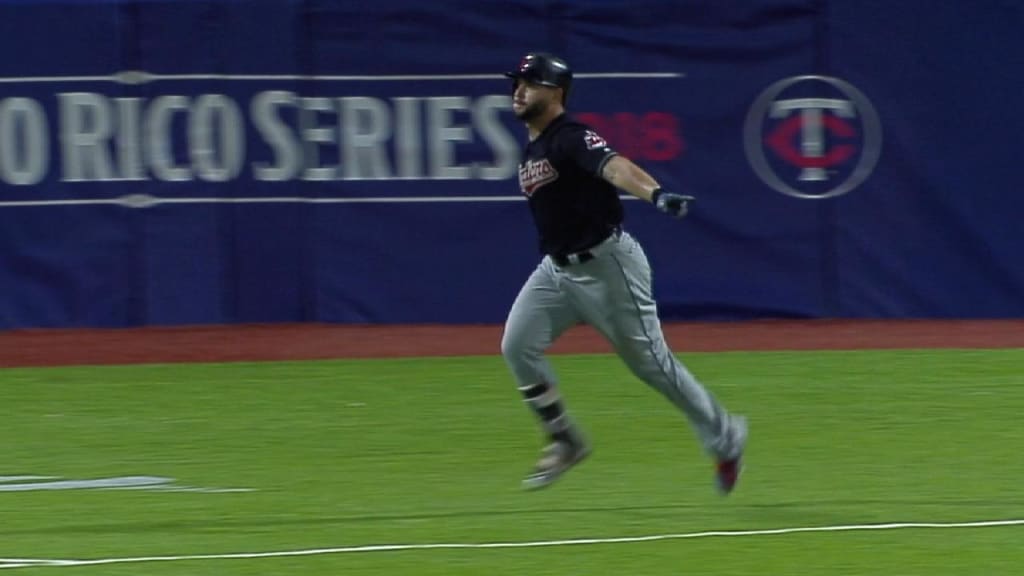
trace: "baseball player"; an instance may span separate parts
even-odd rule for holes
[[[652,204],[660,211],[677,218],[684,216],[694,198],[665,191],[647,172],[614,151],[598,133],[564,113],[573,75],[566,61],[547,53],[526,54],[516,70],[504,74],[513,80],[513,112],[527,126],[528,140],[519,170],[519,183],[537,227],[543,257],[516,297],[505,324],[501,350],[525,400],[538,418],[550,441],[532,471],[523,480],[524,489],[545,488],[589,455],[590,445],[567,413],[554,372],[543,353],[566,330],[577,323],[588,323],[606,337],[634,374],[666,397],[687,416],[706,452],[715,460],[717,486],[724,495],[732,491],[738,479],[747,436],[746,418],[729,414],[675,357],[665,343],[652,294],[650,265],[639,243],[622,228],[623,214],[618,188]]]

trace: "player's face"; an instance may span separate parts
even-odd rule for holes
[[[557,102],[559,97],[558,89],[534,83],[517,78],[513,95],[513,110],[518,119],[527,122],[544,114],[552,103]]]

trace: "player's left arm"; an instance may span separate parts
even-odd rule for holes
[[[560,148],[564,153],[572,158],[583,170],[606,180],[615,186],[639,198],[651,202],[653,193],[660,187],[651,175],[627,158],[618,154],[596,131],[579,126],[558,134]]]
[[[663,190],[655,179],[646,171],[627,158],[616,153],[601,136],[592,130],[578,129],[568,131],[561,136],[562,150],[571,157],[585,170],[606,180],[619,189],[624,190],[634,196],[654,204],[658,210],[676,217],[683,217],[687,212],[689,203],[694,197],[667,192]]]
[[[616,187],[640,199],[650,202],[654,192],[660,188],[658,182],[647,172],[626,157],[616,154],[606,161],[603,166],[601,176]]]
[[[663,190],[658,183],[652,176],[629,159],[619,155],[615,155],[606,161],[602,169],[601,176],[615,186],[643,200],[653,203],[658,210],[678,218],[685,216],[688,211],[688,203],[695,199],[691,196],[676,194]]]

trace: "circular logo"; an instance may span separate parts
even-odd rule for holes
[[[786,195],[807,199],[821,199],[839,196],[853,190],[867,179],[875,168],[881,152],[882,134],[879,118],[872,104],[857,88],[838,78],[813,75],[802,75],[779,80],[763,91],[749,110],[744,127],[744,146],[747,157],[756,174],[771,188]]]

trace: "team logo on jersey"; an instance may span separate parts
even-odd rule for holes
[[[880,120],[870,101],[857,88],[838,78],[808,75],[782,79],[769,86],[756,100],[747,115],[744,132],[745,149],[748,160],[756,173],[768,186],[781,193],[798,198],[815,199],[835,197],[853,190],[868,178],[874,169],[880,156],[882,137]]]
[[[606,140],[594,131],[588,130],[584,133],[584,139],[587,149],[590,150],[608,147]]]
[[[537,160],[529,160],[519,165],[519,181],[522,192],[528,197],[532,196],[535,191],[542,186],[554,181],[560,176],[547,158]]]

